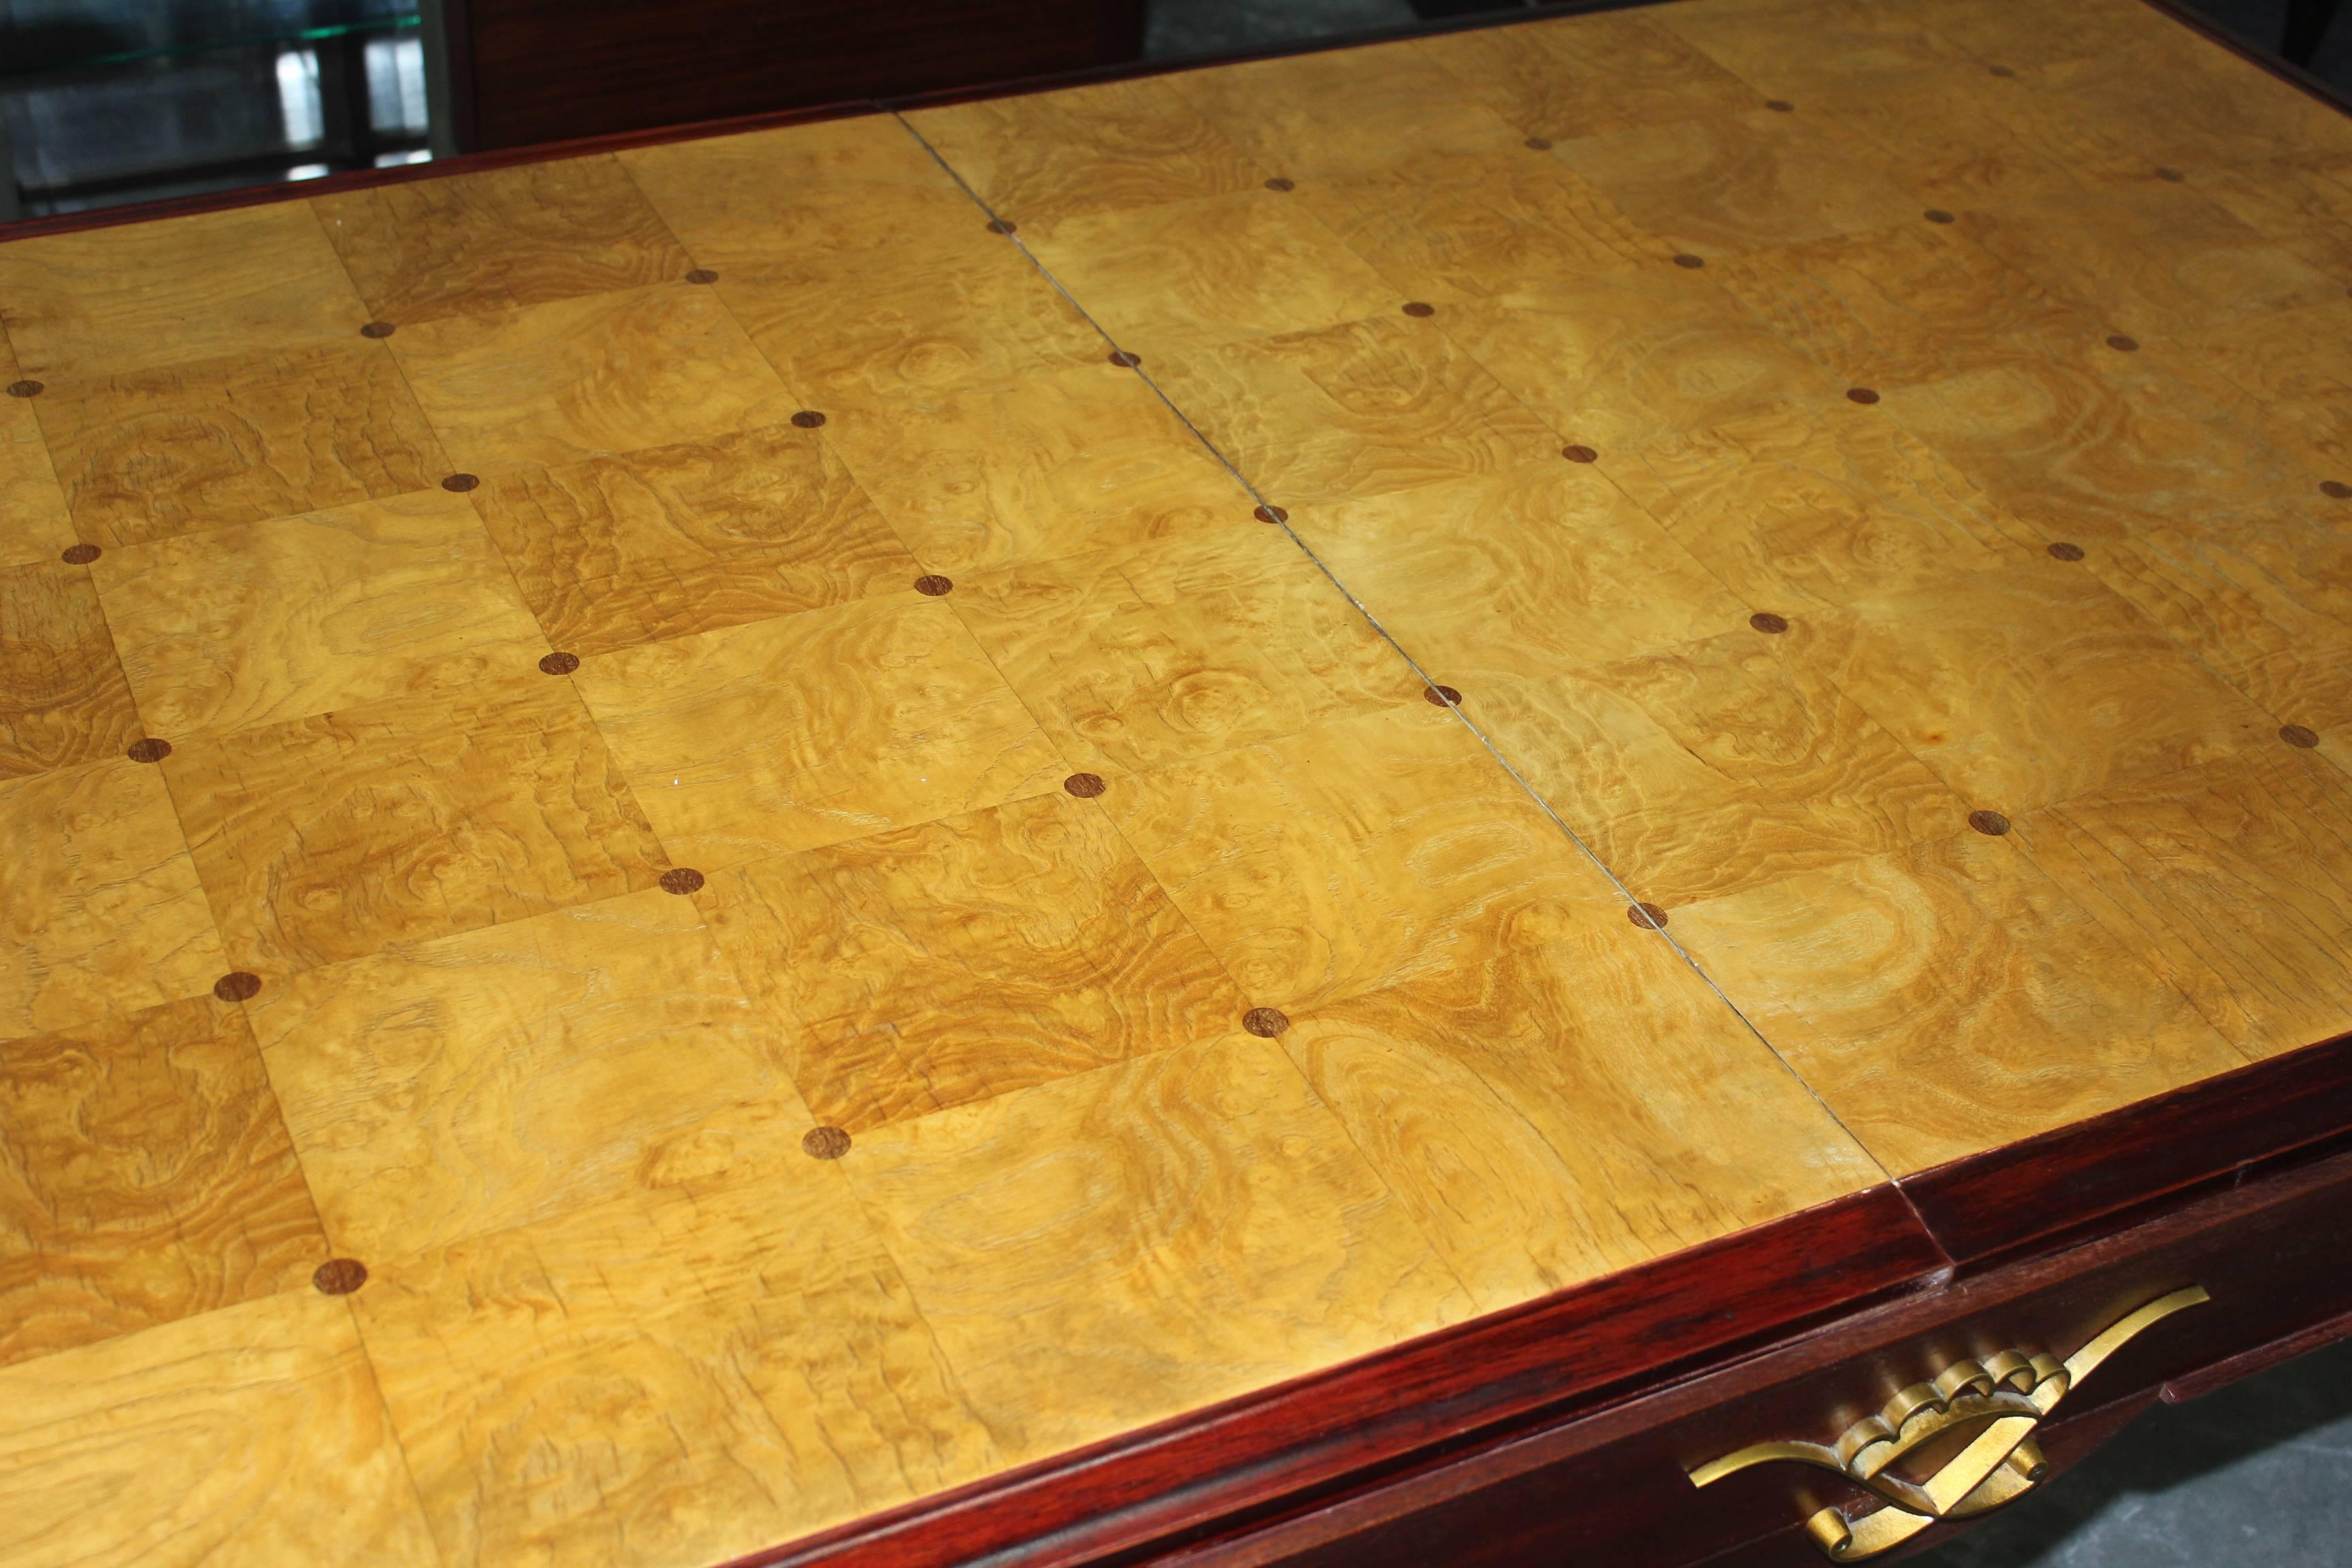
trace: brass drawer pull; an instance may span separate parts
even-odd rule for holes
[[[1981,1361],[1958,1360],[1928,1383],[1915,1384],[1895,1394],[1880,1412],[1854,1423],[1831,1446],[1801,1441],[1765,1441],[1693,1469],[1689,1477],[1698,1488],[1755,1465],[1785,1460],[1829,1470],[1874,1494],[1885,1505],[1851,1522],[1836,1507],[1821,1508],[1805,1521],[1813,1541],[1835,1562],[1853,1562],[1885,1552],[1942,1519],[1971,1516],[2011,1501],[2045,1478],[2046,1465],[2031,1434],[2074,1386],[2138,1333],[2176,1311],[2210,1300],[2203,1287],[2190,1286],[2146,1303],[2105,1329],[2062,1363],[2049,1355],[2004,1351]],[[1972,1430],[1975,1436],[1924,1481],[1910,1481],[1891,1471],[1895,1462],[1944,1435]]]

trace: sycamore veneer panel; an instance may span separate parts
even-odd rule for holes
[[[395,184],[317,199],[310,205],[374,318],[395,326],[452,315],[475,314],[681,279],[692,264],[619,163],[609,156],[535,163],[441,179]]]
[[[906,588],[922,571],[817,433],[785,424],[697,443],[664,447],[554,467],[523,465],[491,477],[470,497],[550,640],[562,651],[587,655],[782,616]]]
[[[2013,816],[2092,791],[2211,760],[2252,743],[2273,743],[2277,724],[2079,566],[2044,558],[1826,611],[1801,628],[1799,657],[1821,668],[1974,806]]]
[[[2273,441],[2310,452],[2334,475],[2352,470],[2352,301],[2339,301],[2238,321],[2185,337],[2185,348],[2260,400],[2263,413],[2276,422],[2265,427]],[[2347,189],[2347,260],[2352,263],[2352,189]]]
[[[285,203],[170,218],[138,225],[29,238],[0,246],[0,310],[24,373],[41,379],[84,378],[230,356],[280,355],[352,339],[369,317],[318,222],[306,205]]]
[[[2190,1000],[2231,1043],[2250,1056],[2273,1055],[2352,1030],[2352,780],[2322,758],[2275,741],[2223,759],[2072,801],[2024,818],[2018,833],[2037,863]]]
[[[1421,47],[1523,135],[1564,140],[1739,112],[1759,107],[1761,94],[1671,32],[1633,13],[1546,20],[1513,26],[1472,29],[1433,38]]]
[[[952,178],[893,115],[877,115],[624,150],[615,157],[673,232],[701,264],[729,278],[740,268],[924,246],[950,232],[982,232],[985,222]]]
[[[800,1157],[755,1181],[605,1204],[381,1265],[353,1304],[442,1563],[708,1565],[972,1478],[1000,1464],[997,1441],[961,1393],[898,1268],[876,1240],[838,1167]],[[434,1562],[429,1544],[399,1562]]]
[[[1256,187],[1270,170],[1259,171],[1165,79],[1148,78],[1017,98],[991,100],[911,112],[905,120],[1001,218],[1040,225],[1083,213],[1124,209]]]
[[[827,438],[917,558],[931,572],[954,573],[1017,562],[1042,561],[1170,536],[1252,527],[1249,500],[1175,414],[1130,372],[1097,357],[1091,365],[1032,374],[1015,383],[911,397],[866,398],[828,416]]]
[[[1914,71],[1814,85],[1806,89],[1807,111],[1845,133],[1854,153],[1916,199],[1921,209],[1958,210],[2064,195],[2083,188],[2073,171],[2085,154],[2099,167],[2117,161],[2119,150],[2063,113],[2063,101],[2018,79],[1990,75],[1984,67],[1971,63],[1922,68]],[[2129,161],[2135,175],[2150,171],[2146,158]]]
[[[10,1042],[0,1066],[0,1138],[10,1156],[0,1167],[0,1364],[16,1363],[308,1284],[310,1273],[331,1254],[242,1010],[205,995],[67,1030]]]
[[[1558,449],[1556,436],[1435,321],[1394,313],[1317,331],[1246,341],[1191,344],[1153,366],[1155,379],[1258,491],[1284,507],[1368,496],[1508,468]]]
[[[721,939],[747,984],[789,1020],[793,1077],[819,1121],[858,1131],[1233,1032],[1253,999],[1245,999],[1100,808],[1058,793],[744,868],[719,878],[705,897],[719,910]]]
[[[1916,5],[1878,4],[1876,0],[1812,0],[1797,6],[1747,3],[1706,4],[1659,8],[1644,19],[1687,40],[1702,53],[1763,91],[1795,100],[1815,87],[1909,73],[1926,67],[1972,63],[1959,46],[1932,31]],[[1803,28],[1803,47],[1791,47],[1791,25]]]
[[[1283,531],[1254,522],[1237,529],[991,573],[960,581],[952,602],[957,613],[1072,767],[1113,776],[1192,760],[1372,709],[1422,700],[1422,682]]]
[[[533,674],[402,699],[183,744],[163,763],[222,933],[238,967],[274,980],[289,972],[368,955],[389,944],[463,931],[652,886],[668,862],[569,681]]]
[[[408,327],[386,342],[453,461],[478,472],[517,463],[560,464],[596,456],[710,438],[788,419],[796,405],[714,290],[680,283],[562,300],[490,314],[448,318]]]
[[[381,346],[354,338],[347,344],[236,355],[90,380],[62,380],[38,400],[43,425],[79,531],[87,541],[110,547],[424,489],[446,472],[447,461],[394,362]]]
[[[9,893],[0,910],[0,1039],[63,1028],[203,993],[229,966],[163,780],[153,767],[120,760],[0,783],[0,862],[9,867]]]
[[[1957,835],[1675,909],[1669,931],[1890,1173],[1901,1175],[2067,1124],[2237,1066],[2244,1059],[2176,990],[2039,868],[2019,843],[1963,829]]]
[[[2257,230],[2329,274],[2343,274],[2352,263],[2352,156],[2300,151],[2236,167],[2201,171],[2192,183],[2197,190]]]
[[[1932,450],[1869,410],[1843,403],[1817,410],[1761,415],[1652,443],[1604,466],[1694,555],[1750,605],[1786,614],[1941,582],[1948,576],[1992,568],[2026,553],[2014,536],[2032,536]]]
[[[908,592],[590,658],[574,678],[617,763],[676,862],[707,871],[773,854],[822,846],[1054,790],[1068,772],[1051,742],[948,605]]]
[[[842,1167],[912,1290],[971,1409],[1012,1462],[1031,1459],[1359,1355],[1470,1315],[1469,1295],[1276,1042],[1234,1034],[862,1134]]]
[[[51,559],[0,570],[0,778],[17,777],[118,756],[142,731],[96,591],[86,570]]]
[[[810,1121],[787,1076],[779,1021],[746,998],[693,900],[654,889],[384,952],[268,984],[249,1005],[256,1035],[335,1250],[372,1262],[604,1202],[771,1169],[797,1145]]]
[[[41,433],[33,401],[0,396],[0,568],[54,558],[76,542],[69,515]],[[0,384],[13,384],[22,377],[4,330],[0,331]]]
[[[1761,110],[1627,131],[1560,143],[1552,154],[1606,194],[1635,225],[1685,250],[1717,255],[1878,229],[1916,216],[1916,203],[1839,142],[1783,114]]]
[[[871,249],[803,249],[785,259],[750,262],[721,276],[718,290],[787,383],[822,411],[840,406],[879,407],[902,400],[924,402],[953,392],[1008,384],[1040,373],[1102,363],[1107,350],[1100,334],[1011,241],[982,227],[968,199],[956,193],[950,223],[920,239]]]
[[[0,1562],[11,1568],[92,1568],[130,1561],[173,1568],[271,1568],[290,1562],[362,1568],[432,1563],[434,1546],[348,1305],[305,1288],[0,1370]]]
[[[1148,209],[1082,216],[1023,232],[1040,262],[1086,303],[1089,314],[1124,348],[1143,354],[1149,374],[1160,342],[1204,335],[1272,334],[1324,328],[1398,308],[1404,300],[1298,200],[1264,189],[1163,204]]]
[[[436,489],[304,515],[180,536],[108,552],[91,566],[145,729],[176,742],[201,732],[241,730],[528,669],[549,647],[477,515],[463,497]]]
[[[1660,263],[1640,272],[1549,278],[1537,286],[1447,311],[1440,320],[1445,334],[1563,437],[1602,452],[1788,407],[1823,408],[1841,401],[1846,383],[1775,332],[1700,271]]]
[[[2315,96],[2280,87],[2263,68],[2209,42],[2169,17],[2149,16],[2139,22],[2140,35],[2126,43],[2083,58],[2040,65],[2020,59],[2021,79],[2064,100],[2074,118],[2092,122],[2108,139],[2131,143],[2147,163],[2178,167],[2249,163],[2276,155],[2283,147],[2341,155],[2352,150],[2352,134],[2340,110]]]

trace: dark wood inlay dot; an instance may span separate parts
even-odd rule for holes
[[[1590,446],[1581,444],[1572,444],[1562,448],[1562,456],[1570,461],[1590,464],[1597,460],[1597,450]]]
[[[316,1289],[327,1296],[344,1296],[357,1291],[368,1280],[369,1273],[364,1264],[355,1258],[337,1258],[321,1264],[313,1272],[312,1282]]]
[[[168,741],[155,737],[144,737],[132,742],[126,750],[126,756],[134,763],[158,763],[172,753],[173,748]]]
[[[1627,911],[1629,921],[1638,927],[1648,929],[1663,929],[1668,922],[1668,913],[1658,905],[1642,900],[1630,907]]]
[[[791,422],[794,426],[804,429],[821,428],[826,422],[825,415],[816,410],[799,410],[791,416]]]
[[[29,398],[38,395],[45,388],[45,384],[33,379],[24,379],[9,383],[5,390],[9,396],[20,398]]]
[[[1099,797],[1107,792],[1107,783],[1101,776],[1091,773],[1080,772],[1070,775],[1063,782],[1066,792],[1077,798],[1089,799]]]
[[[715,284],[719,276],[716,271],[706,268],[696,268],[685,273],[685,281],[690,284],[700,285]]]
[[[2003,836],[2011,830],[2011,823],[2005,816],[1994,811],[1979,809],[1971,812],[1968,819],[1970,826],[1979,833],[1989,836]]]
[[[1696,255],[1688,253],[1679,253],[1673,258],[1674,265],[1688,269],[1702,268],[1706,264],[1704,258]]]
[[[688,868],[674,868],[664,872],[659,879],[659,885],[664,891],[675,895],[688,895],[699,890],[705,886],[706,878],[698,869]]]
[[[60,558],[66,564],[85,565],[98,560],[102,552],[100,547],[88,542],[78,542],[63,551]]]
[[[538,662],[538,667],[543,673],[554,676],[560,676],[571,674],[579,668],[581,661],[578,656],[567,651],[554,651],[541,658]]]
[[[951,579],[943,575],[933,574],[918,577],[913,585],[916,591],[928,596],[943,596],[951,592],[953,585]]]
[[[2085,557],[2085,552],[2081,546],[2068,542],[2055,542],[2047,546],[2047,553],[2052,557],[2063,562],[2082,562]]]
[[[1462,696],[1458,689],[1442,684],[1424,689],[1424,699],[1433,705],[1442,707],[1456,707],[1462,702]]]
[[[1765,611],[1752,614],[1748,623],[1755,631],[1769,635],[1784,634],[1789,628],[1790,624],[1784,616],[1773,612]]]
[[[802,1142],[803,1151],[811,1157],[822,1160],[837,1160],[848,1152],[852,1145],[851,1135],[845,1130],[835,1126],[825,1125],[814,1128],[804,1134]]]
[[[236,1003],[246,1001],[257,994],[262,988],[262,982],[259,976],[249,972],[235,971],[221,976],[213,986],[214,994],[222,1002]]]
[[[1295,189],[1295,183],[1287,177],[1276,176],[1268,179],[1264,183],[1266,189],[1280,193],[1286,193]]]
[[[370,339],[379,340],[387,338],[393,335],[396,329],[394,323],[378,321],[373,321],[363,325],[360,330],[361,335]]]
[[[2278,731],[2280,739],[2290,745],[2305,749],[2311,749],[2318,746],[2320,739],[2317,733],[2306,726],[2293,723],[2283,726]]]
[[[1255,507],[1253,514],[1258,521],[1271,524],[1286,522],[1288,516],[1286,510],[1277,505],[1265,504]]]
[[[1844,395],[1848,400],[1860,405],[1871,405],[1881,402],[1881,395],[1875,389],[1861,386],[1848,388]]]
[[[468,492],[478,488],[480,482],[478,477],[470,473],[460,472],[448,475],[439,482],[445,490],[457,493]]]
[[[1251,1035],[1265,1038],[1276,1037],[1286,1030],[1290,1022],[1286,1014],[1276,1008],[1261,1006],[1249,1009],[1243,1018],[1243,1027]]]

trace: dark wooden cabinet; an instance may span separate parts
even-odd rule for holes
[[[467,151],[509,148],[834,103],[891,98],[1091,68],[1135,58],[1140,48],[1143,0],[446,0],[443,14],[450,54],[450,89],[457,141]]]

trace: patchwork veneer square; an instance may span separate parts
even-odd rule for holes
[[[1846,690],[1787,645],[1804,641],[1807,622],[1798,619],[1794,635],[1769,636],[1748,626],[1600,665],[1526,658],[1496,636],[1440,635],[1434,667],[1461,673],[1466,710],[1534,787],[1637,897],[1672,910],[1685,901],[1846,861],[1942,834],[1965,820],[1970,805]]]
[[[676,284],[556,300],[493,314],[449,318],[408,327],[386,342],[453,461],[475,472],[519,463],[555,465],[600,455],[715,438],[738,430],[784,422],[797,405],[712,289]]]
[[[120,756],[142,731],[96,590],[87,571],[52,559],[0,570],[0,780]]]
[[[1249,1005],[1100,808],[1059,793],[759,864],[722,875],[713,886],[721,937],[745,982],[789,1019],[795,1080],[818,1121],[856,1132],[1232,1033]]]
[[[1265,174],[1293,179],[1307,186],[1383,172],[1414,153],[1438,147],[1468,150],[1517,148],[1524,137],[1416,44],[1367,46],[1196,70],[1163,79]]]
[[[1976,64],[1958,45],[1932,30],[1932,16],[1911,5],[1887,6],[1872,0],[1816,0],[1804,9],[1805,47],[1790,48],[1787,14],[1754,5],[1717,5],[1659,13],[1644,19],[1689,41],[1704,55],[1759,89],[1791,98],[1818,87],[1877,77],[1906,77],[1933,68]]]
[[[2347,347],[2347,334],[2352,334],[2352,301],[2341,301],[2242,321],[2187,336],[2181,346],[2257,399],[2262,429],[2273,442],[2310,454],[2326,472],[2352,472],[2352,347]],[[2347,226],[2347,260],[2352,260],[2352,226]],[[2352,208],[2352,191],[2346,192],[2347,208]]]
[[[2038,865],[2161,976],[2186,994],[2215,1028],[2248,1057],[2266,1056],[2315,1043],[2352,1028],[2352,782],[2329,762],[2286,744],[2276,743],[2066,803],[2021,819],[2017,833]]]
[[[229,356],[269,357],[351,340],[368,317],[325,234],[305,204],[285,202],[31,238],[0,247],[0,298],[5,298],[5,326],[24,374],[44,379],[82,379]]]
[[[1506,939],[1462,968],[1315,1008],[1294,1020],[1282,1043],[1485,1312],[1492,1311],[1828,1201],[1885,1179],[1877,1166],[1790,1071],[1727,1008],[1666,940],[1628,921],[1622,899],[1553,897],[1519,903],[1496,929]],[[1640,1042],[1672,1038],[1675,1051],[1651,1054]]]
[[[1123,348],[1143,353],[1149,371],[1158,343],[1190,337],[1278,333],[1322,328],[1396,309],[1403,298],[1294,196],[1262,190],[1168,203],[1146,209],[1082,216],[1024,232],[1037,258]]]
[[[0,1365],[17,1363],[299,1287],[331,1254],[241,1008],[200,996],[10,1044],[0,1062],[0,1137],[13,1155],[0,1170]]]
[[[1538,288],[1454,309],[1440,318],[1445,331],[1488,374],[1569,441],[1607,452],[1789,407],[1824,408],[1841,400],[1846,383],[1760,321],[1700,272],[1664,265],[1645,272],[1555,278]]]
[[[223,937],[236,967],[273,982],[299,970],[368,955],[390,946],[501,923],[652,886],[668,862],[570,683],[532,673],[188,742],[163,763]]]
[[[1470,95],[1486,103],[1523,135],[1563,140],[1739,112],[1758,107],[1760,93],[1673,33],[1631,16],[1604,15],[1552,19],[1511,26],[1471,29],[1426,40],[1422,51],[1453,74]]]
[[[324,1224],[338,1253],[374,1261],[614,1200],[749,1177],[798,1153],[809,1120],[787,1076],[776,1021],[745,996],[693,900],[657,889],[379,952],[266,984],[248,1010]]]
[[[1304,203],[1383,276],[1397,297],[1442,301],[1505,296],[1590,273],[1620,272],[1667,263],[1674,247],[1636,227],[1606,195],[1553,158],[1527,152],[1510,159],[1487,149],[1473,151],[1436,148],[1404,154],[1389,168],[1300,192],[1291,199]]]
[[[2197,171],[2193,188],[2245,224],[2328,274],[2340,276],[2352,268],[2352,155],[2316,153],[2298,149],[2283,156],[2234,166]],[[2261,317],[2243,324],[2252,329],[2263,324]]]
[[[961,1394],[908,1289],[836,1169],[803,1157],[771,1178],[707,1193],[616,1201],[410,1257],[381,1268],[352,1301],[433,1540],[398,1562],[711,1563],[736,1559],[815,1529],[976,1478],[1001,1464],[997,1446]]]
[[[0,396],[0,568],[53,559],[76,542],[69,515],[48,454],[31,400]],[[13,384],[22,377],[4,331],[0,331],[0,384]]]
[[[200,733],[246,729],[528,669],[549,647],[475,511],[463,497],[435,489],[298,516],[169,538],[103,553],[91,569],[146,730],[176,742]]]
[[[2011,358],[2016,339],[2095,341],[2105,332],[2096,317],[2061,299],[1948,225],[1927,221],[1915,210],[1899,227],[1723,258],[1711,273],[1759,319],[1815,359],[1861,384],[1880,387],[1936,379]]]
[[[2051,290],[2103,316],[2111,331],[2176,333],[2341,299],[2344,285],[2182,184],[2156,181],[2106,185],[2095,192],[1968,216],[1961,230]]]
[[[982,220],[955,181],[895,116],[878,114],[624,150],[615,156],[668,226],[700,263],[730,279],[740,269],[855,253],[883,254],[923,249],[954,234],[982,231]]]
[[[0,862],[9,867],[9,890],[0,911],[0,1039],[62,1029],[203,994],[229,968],[169,795],[154,767],[118,760],[0,783]]]
[[[1010,1464],[1035,1458],[1356,1356],[1469,1315],[1469,1295],[1276,1043],[1239,1035],[1143,1058],[866,1133],[844,1161],[844,1171],[912,1291],[971,1411]]]
[[[1157,378],[1185,413],[1262,493],[1286,506],[1365,497],[1502,469],[1558,451],[1557,436],[1456,342],[1450,326],[1393,313],[1318,331],[1239,342],[1190,344],[1160,364]]]
[[[1165,79],[1149,78],[913,111],[904,118],[1001,218],[1038,225],[1084,213],[1128,209],[1255,187],[1265,176]]]
[[[1824,673],[1970,803],[2013,817],[2035,807],[2221,757],[2254,742],[2273,743],[2277,724],[2087,573],[2048,560],[1862,601],[1813,619],[1798,654]]]
[[[2182,995],[2042,872],[2013,838],[1961,833],[1673,910],[1670,930],[1685,950],[1881,1163],[1898,1176],[2088,1118],[2240,1065],[2243,1059]]]
[[[2011,359],[1932,382],[1888,387],[1880,409],[1932,447],[1998,502],[2054,542],[2119,538],[2144,525],[2179,523],[2313,494],[2321,477],[2273,434],[2276,423],[2242,391],[2179,351],[2152,343],[2127,353],[2093,342],[2018,344]]]
[[[823,411],[841,405],[869,407],[901,399],[922,401],[960,391],[1006,384],[1038,373],[1102,363],[1108,351],[1100,334],[1013,244],[980,226],[969,200],[957,192],[956,222],[920,242],[868,249],[812,251],[723,273],[717,288],[754,341],[792,386]]]
[[[434,1545],[349,1307],[306,1287],[1,1369],[0,1515],[8,1521],[0,1544],[25,1550],[26,1561],[159,1563],[319,1560],[412,1563],[433,1561]]]
[[[1602,191],[1636,226],[1683,250],[1715,256],[1874,230],[1917,218],[1916,202],[1877,172],[1843,139],[1800,123],[1790,115],[1759,110],[1597,135],[1559,144],[1551,155]]]
[[[446,178],[402,183],[314,199],[311,207],[373,318],[396,326],[457,314],[475,314],[681,279],[692,263],[616,160],[606,156],[536,163]]]
[[[922,570],[818,435],[787,424],[717,438],[551,467],[520,466],[489,477],[471,499],[550,639],[564,651],[585,655],[787,615],[878,594],[903,592]]]
[[[1420,700],[1422,683],[1365,620],[1280,531],[1255,524],[1252,531],[1223,531],[995,572],[959,582],[953,603],[959,615],[1072,766],[1104,775],[1142,771],[1273,738],[1355,712]]]
[[[2147,163],[2020,79],[1994,76],[1972,63],[1806,85],[1803,111],[1842,132],[1853,156],[1915,197],[1919,208],[1958,211],[2065,195],[2084,188],[2079,176],[2128,167],[2133,174],[2144,174]]]
[[[2308,501],[2218,516],[2195,526],[2139,529],[2129,539],[2087,548],[2084,565],[2217,675],[2277,718],[2316,730],[2352,721],[2352,536],[2332,515],[2341,503],[2314,496]]]
[[[1621,470],[1613,457],[1599,466],[1569,464],[1554,457],[1548,461],[1339,505],[1298,508],[1289,524],[1407,653],[1442,680],[1459,676],[1465,653],[1517,647],[1558,668],[1597,664],[1715,635],[1746,618],[1749,606],[1607,476]]]
[[[932,572],[951,573],[1066,556],[1186,533],[1252,528],[1250,500],[1178,416],[1130,372],[1098,360],[1085,367],[1030,375],[1018,383],[926,397],[870,401],[842,409],[826,426],[827,438],[917,558]]]
[[[2064,101],[2075,118],[2095,123],[2108,137],[2137,146],[2143,164],[2227,166],[2254,163],[2289,148],[2310,153],[2352,154],[2352,139],[2335,107],[2298,92],[2277,92],[2265,69],[2224,49],[2207,47],[2190,31],[2150,18],[2139,21],[2139,36],[2124,45],[2066,60],[2021,67],[2021,80]]]
[[[970,811],[1057,788],[1068,771],[1040,728],[948,605],[908,592],[590,658],[574,679],[618,764],[677,863],[708,870]]]
[[[394,361],[380,345],[354,339],[347,344],[235,356],[54,384],[38,400],[41,420],[79,534],[93,542],[111,547],[425,489],[447,472],[447,460]]]
[[[2030,533],[1933,451],[1869,409],[1842,404],[1810,413],[1785,409],[1654,442],[1608,466],[1678,541],[1749,605],[1787,613],[1927,584],[2020,558],[2032,549]]]

